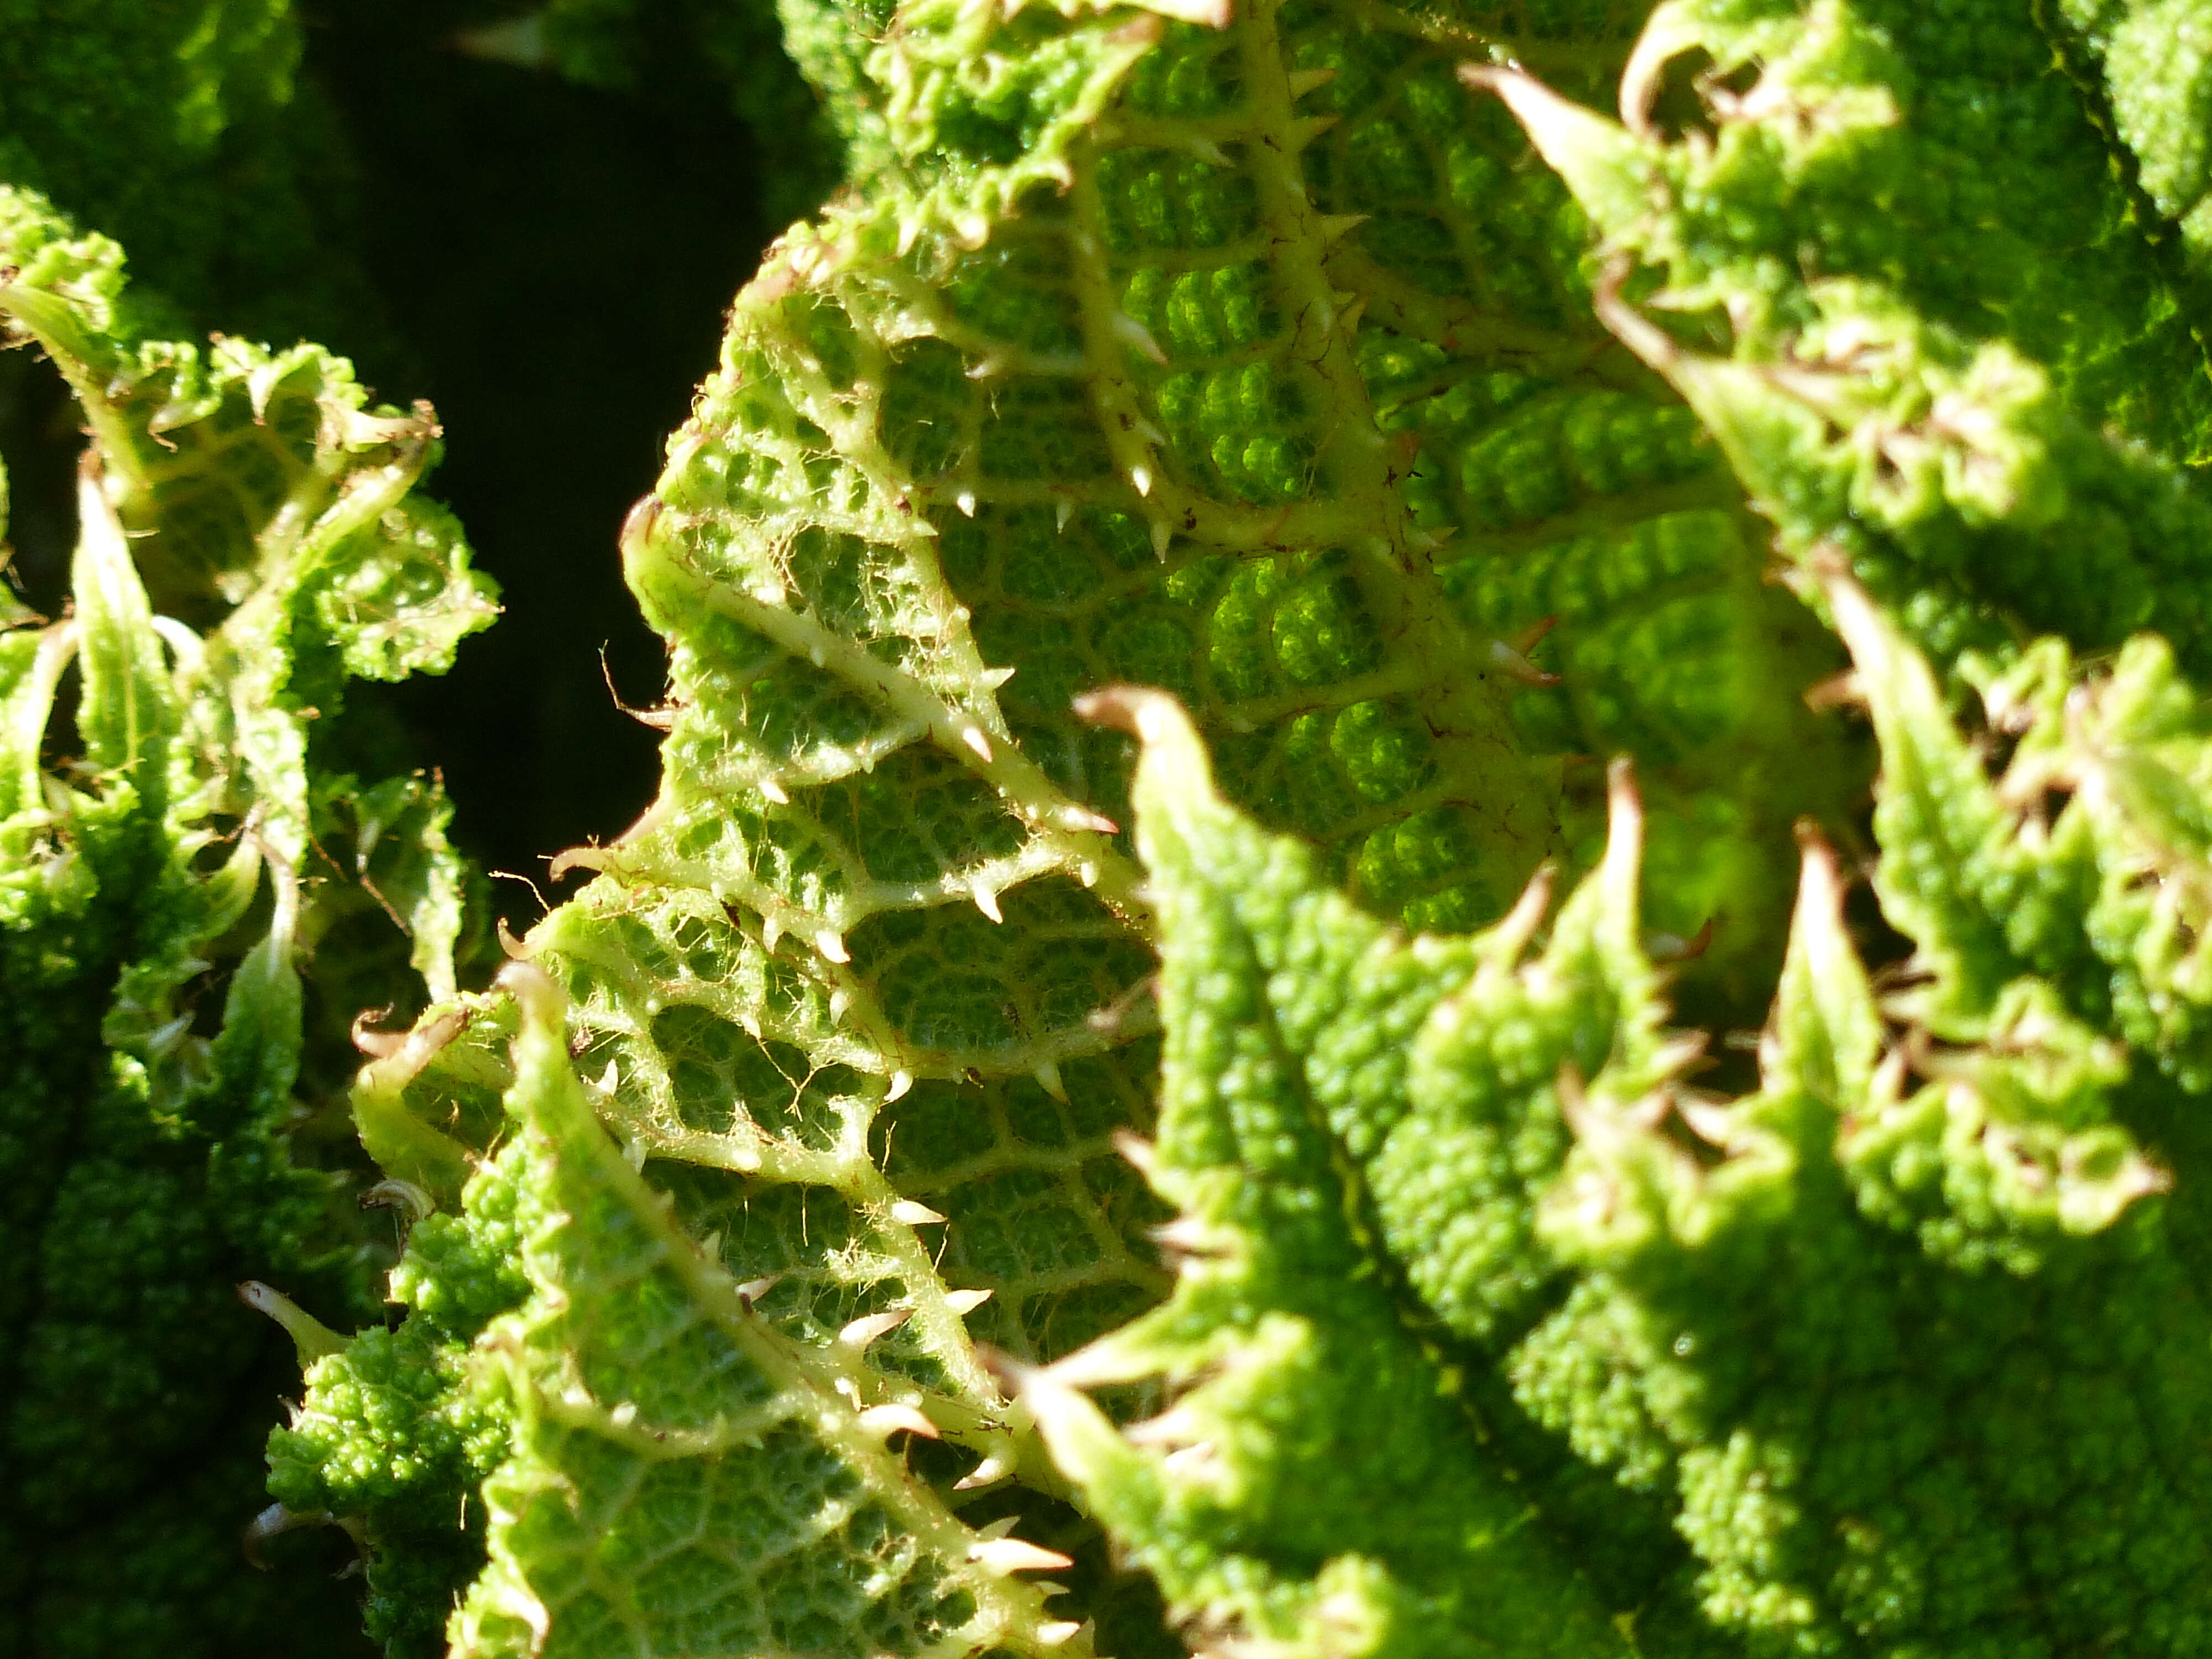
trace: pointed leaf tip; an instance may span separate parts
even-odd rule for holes
[[[240,1301],[277,1322],[292,1339],[303,1369],[326,1356],[343,1352],[349,1340],[324,1325],[289,1297],[261,1281],[247,1280],[237,1286]]]
[[[1559,174],[1581,205],[1605,233],[1617,236],[1650,211],[1655,173],[1652,158],[1632,135],[1613,120],[1570,100],[1522,71],[1469,64],[1460,67],[1460,79],[1471,88],[1497,94],[1516,118],[1543,159]]]

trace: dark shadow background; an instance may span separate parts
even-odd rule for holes
[[[447,455],[428,488],[461,516],[482,566],[502,584],[505,616],[463,646],[451,674],[389,688],[423,762],[441,768],[458,806],[456,837],[485,867],[544,880],[545,859],[568,846],[617,835],[648,803],[657,783],[657,733],[619,712],[607,679],[632,706],[652,704],[662,691],[665,655],[621,581],[616,536],[629,507],[655,482],[665,437],[688,416],[694,386],[714,365],[725,308],[753,269],[769,234],[748,134],[678,52],[657,54],[644,91],[632,97],[581,88],[545,72],[471,59],[450,46],[450,5],[328,3],[309,9],[308,74],[336,106],[356,159],[361,249],[392,324],[389,345],[356,353],[362,373],[391,401],[429,398],[446,428]],[[527,887],[495,880],[491,897],[518,933],[539,914]]]

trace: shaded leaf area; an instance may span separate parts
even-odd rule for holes
[[[1048,1443],[1118,1542],[1152,1571],[1201,1652],[1509,1653],[2194,1654],[2209,1628],[2201,1511],[2212,1476],[2196,1426],[2212,1392],[2203,1280],[2205,1152],[2182,1039],[2081,997],[2082,986],[2142,975],[2138,1006],[2199,1011],[2200,821],[2212,727],[2155,638],[2085,674],[2051,641],[1984,691],[1984,714],[2018,744],[1997,775],[1948,712],[1930,666],[1847,576],[1826,594],[1865,683],[1882,752],[1875,893],[1917,951],[1899,988],[1878,996],[1844,929],[1835,860],[1812,842],[1756,1093],[1727,1101],[1688,1085],[1701,1040],[1671,1034],[1635,928],[1640,809],[1620,768],[1607,858],[1553,915],[1540,880],[1510,921],[1465,940],[1409,940],[1348,903],[1306,846],[1266,832],[1220,798],[1190,724],[1158,694],[1119,694],[1101,709],[1143,733],[1138,836],[1161,902],[1165,1063],[1160,1128],[1144,1163],[1182,1216],[1164,1235],[1188,1255],[1164,1307],[1026,1382]],[[1118,1431],[1080,1390],[1154,1381],[1170,1391],[1163,1413]]]
[[[215,326],[281,345],[308,337],[345,349],[389,343],[380,305],[358,260],[353,213],[354,163],[333,109],[301,71],[303,28],[287,0],[94,0],[79,5],[14,0],[0,14],[0,80],[9,91],[0,120],[0,179],[46,195],[83,228],[117,238],[132,249],[142,285],[133,301],[155,318],[155,333],[173,338]]]
[[[371,406],[343,362],[314,348],[179,341],[143,332],[113,242],[80,232],[36,195],[0,188],[0,303],[13,337],[52,359],[93,437],[81,474],[66,611],[51,623],[11,603],[0,638],[0,902],[8,1193],[0,1216],[14,1269],[0,1316],[5,1645],[60,1656],[155,1644],[185,1653],[325,1650],[342,1598],[310,1577],[258,1577],[239,1548],[259,1498],[256,1451],[283,1377],[269,1328],[238,1304],[232,1285],[247,1275],[282,1276],[333,1306],[366,1307],[373,1239],[346,1201],[357,1182],[315,1109],[347,1070],[345,1025],[362,1000],[411,1007],[452,990],[463,931],[463,871],[443,836],[450,809],[434,781],[416,775],[364,781],[348,769],[365,751],[342,709],[346,682],[437,671],[496,607],[448,515],[415,491],[434,445],[429,414]]]
[[[2201,280],[2212,231],[2212,214],[2205,205],[2212,178],[2212,15],[2193,0],[2160,0],[2147,4],[2099,3],[2094,0],[2073,0],[2039,15],[2067,58],[2069,70],[2085,83],[2098,122],[2113,142],[2124,170],[2177,234],[2179,262],[2188,280]],[[2191,295],[2195,314],[2202,315],[2202,293]]]
[[[678,100],[696,106],[720,106],[744,127],[757,161],[757,189],[769,228],[809,216],[844,179],[865,179],[874,161],[869,148],[881,120],[870,107],[862,65],[872,37],[883,33],[894,9],[887,0],[805,0],[781,6],[761,0],[681,0],[681,3],[642,5],[636,0],[557,0],[478,33],[477,39],[529,61],[543,62],[577,83],[635,97],[666,98],[678,86]],[[861,152],[848,160],[848,143]]]

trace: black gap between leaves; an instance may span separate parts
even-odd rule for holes
[[[649,802],[658,781],[658,735],[619,710],[606,680],[634,707],[656,702],[664,684],[665,655],[622,582],[616,538],[628,507],[655,483],[665,437],[688,416],[695,386],[714,365],[726,310],[767,241],[750,139],[709,88],[650,85],[635,98],[581,89],[550,74],[471,59],[407,9],[331,6],[310,21],[307,68],[339,109],[358,160],[363,255],[412,362],[362,363],[383,398],[432,400],[446,431],[447,453],[428,489],[458,512],[483,568],[502,584],[505,613],[489,631],[464,642],[453,672],[393,688],[423,763],[440,768],[458,805],[456,838],[488,868],[531,876],[551,899],[544,860],[566,847],[617,836]],[[538,902],[520,883],[494,882],[494,900],[517,931],[537,918]]]

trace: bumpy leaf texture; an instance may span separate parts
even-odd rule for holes
[[[1638,805],[1620,769],[1609,855],[1545,929],[1546,883],[1516,917],[1470,941],[1404,940],[1348,905],[1299,844],[1267,835],[1223,801],[1188,724],[1149,694],[1101,705],[1146,737],[1139,842],[1161,896],[1166,1073],[1152,1179],[1186,1213],[1164,1236],[1192,1255],[1166,1307],[1030,1380],[1025,1395],[1108,1528],[1150,1565],[1203,1646],[1289,1653],[1513,1652],[2196,1653],[2212,1630],[2197,1515],[2212,1477],[2193,1431],[2212,1384],[2203,1282],[2203,988],[2196,978],[2202,696],[2189,683],[2203,507],[2169,456],[2191,453],[2201,388],[2185,306],[2116,186],[2096,212],[2106,152],[2031,21],[1820,4],[1802,14],[1662,7],[1629,64],[1620,128],[1513,74],[1470,76],[1503,91],[1595,220],[1613,259],[1601,313],[1708,421],[1851,653],[1881,750],[1874,886],[1885,920],[1915,947],[1879,995],[1843,926],[1835,862],[1814,842],[1755,1092],[1729,1102],[1685,1085],[1698,1042],[1669,1040],[1636,928]],[[1117,1432],[1081,1389],[1167,1382],[1169,1409]],[[1702,50],[1699,115],[1666,131],[1668,64]],[[1978,144],[2010,105],[2039,114],[2041,149]],[[2008,76],[1975,61],[2009,39],[2043,73]],[[2077,670],[2067,641],[2118,657]]]
[[[207,346],[146,337],[134,328],[115,245],[78,232],[34,195],[0,188],[0,307],[15,341],[45,351],[71,383],[88,429],[69,614],[46,623],[12,605],[0,643],[0,1230],[10,1263],[0,1322],[0,1645],[15,1652],[77,1656],[155,1644],[192,1654],[314,1648],[313,1581],[257,1582],[238,1546],[253,1511],[273,1332],[236,1303],[232,1285],[247,1273],[278,1275],[342,1307],[368,1304],[361,1228],[337,1216],[337,1178],[291,1156],[302,1107],[344,1075],[332,1060],[357,997],[404,1002],[452,990],[462,873],[443,836],[449,807],[430,781],[404,775],[368,787],[344,772],[343,682],[443,668],[457,638],[490,619],[491,599],[447,517],[412,492],[435,447],[428,413],[369,409],[344,363],[308,346],[279,353],[228,339]]]
[[[355,1097],[364,1143],[424,1211],[392,1289],[410,1315],[317,1360],[301,1421],[271,1443],[278,1498],[365,1523],[374,1628],[398,1647],[484,1654],[1147,1653],[1199,1645],[1287,1653],[2193,1653],[2206,1646],[2203,1244],[2202,861],[2204,506],[2191,477],[2212,410],[2187,274],[2082,27],[2006,7],[1720,6],[1450,10],[1292,3],[1002,9],[914,0],[887,18],[801,6],[786,21],[849,143],[848,191],[781,241],[734,306],[722,363],[623,537],[630,584],[672,648],[661,796],[620,841],[564,856],[595,879],[532,933],[503,993],[442,1001],[365,1072]],[[1794,820],[1855,831],[1863,744],[1799,694],[1844,664],[1843,636],[1881,755],[1875,896],[1914,956],[1875,987],[1841,920],[1841,876],[1816,840],[1790,924]],[[1732,1102],[1699,1093],[1663,995],[1700,1024],[1755,1021],[1782,973],[1754,1088]],[[1626,87],[1619,126],[1524,73],[1588,98]]]
[[[1654,15],[1621,85],[1624,129],[1516,76],[1492,76],[1591,216],[1618,283],[1602,307],[1614,325],[1698,410],[1791,555],[1833,546],[1924,646],[1946,662],[1969,650],[2001,657],[2040,633],[2108,650],[2141,628],[2165,633],[2191,674],[2205,672],[2204,580],[2212,519],[2181,465],[2204,459],[2212,402],[2193,291],[2170,270],[2087,108],[2025,6],[1972,12],[1865,3],[1726,8],[1670,3]],[[1673,79],[1706,60],[1698,116],[1671,134],[1654,112]]]
[[[1110,710],[1146,735],[1139,840],[1161,896],[1167,1063],[1152,1180],[1185,1212],[1167,1235],[1189,1256],[1166,1307],[1030,1380],[1027,1394],[1062,1465],[1210,1644],[1279,1654],[1503,1652],[2193,1653],[2212,1631],[2201,1510],[2212,1471],[2196,1428],[2212,1392],[2212,1325],[2202,1297],[2203,1141],[2150,1036],[2133,1052],[2069,1005],[2102,949],[2125,941],[2170,1002],[2203,1006],[2154,910],[2197,908],[2143,872],[2185,867],[2168,815],[2204,765],[2203,707],[2153,639],[2084,677],[2054,647],[1989,690],[1987,711],[2020,744],[1997,779],[1954,728],[1932,672],[1847,576],[1828,595],[1866,684],[1884,752],[1876,892],[1916,947],[1917,984],[1879,1000],[1843,927],[1833,856],[1813,842],[1756,1093],[1727,1103],[1684,1085],[1700,1042],[1668,1036],[1636,927],[1639,805],[1620,767],[1608,857],[1544,927],[1549,882],[1539,880],[1513,918],[1468,940],[1404,939],[1335,892],[1304,844],[1265,833],[1218,798],[1188,722],[1157,694],[1121,695]],[[1168,1410],[1121,1433],[1076,1390],[1164,1376],[1178,1391]],[[2025,911],[2073,957],[2039,970],[2004,933]]]

